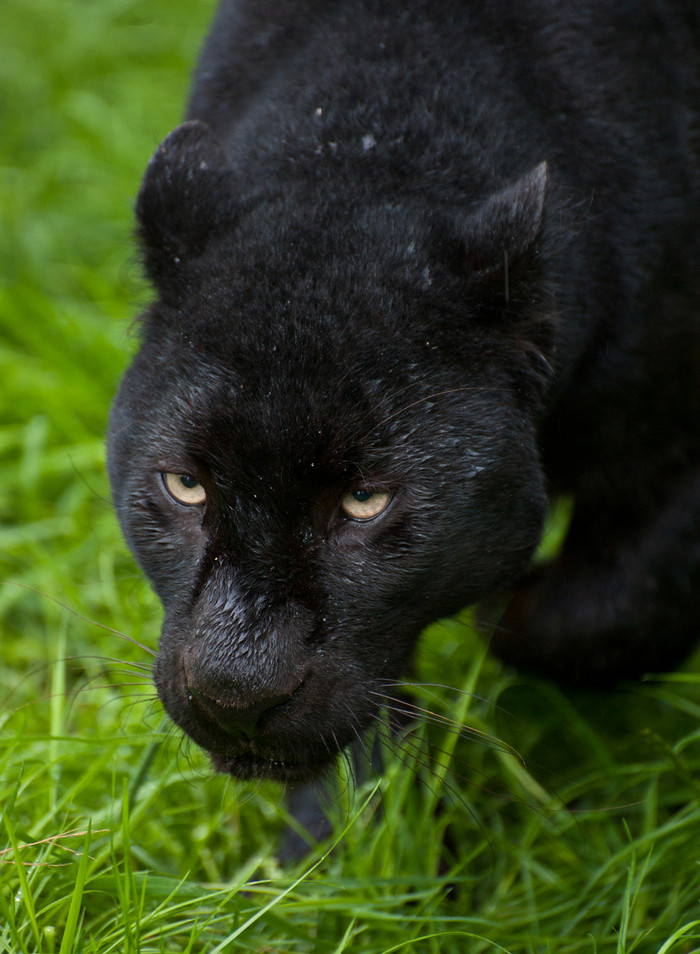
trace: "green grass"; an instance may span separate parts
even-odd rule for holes
[[[418,702],[472,730],[456,734],[448,721],[418,728],[400,751],[387,754],[384,776],[354,785],[341,762],[333,798],[334,834],[295,865],[281,865],[276,854],[288,820],[279,788],[262,784],[244,786],[211,774],[205,759],[165,723],[148,678],[149,652],[158,639],[159,607],[124,548],[109,503],[102,443],[109,401],[133,346],[128,324],[145,299],[130,240],[132,200],[149,153],[180,117],[190,67],[213,4],[176,0],[3,0],[0,10],[0,378],[0,602],[2,665],[0,681],[0,952],[275,952],[557,952],[687,952],[700,950],[700,677],[697,664],[681,674],[605,696],[565,694],[552,685],[515,675],[487,656],[464,618],[431,628],[419,658],[419,679],[428,684],[456,680],[455,690],[417,688]]]

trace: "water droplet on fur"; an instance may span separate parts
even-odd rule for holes
[[[362,137],[362,145],[363,151],[367,152],[373,149],[376,145],[376,140],[373,134],[369,133]]]

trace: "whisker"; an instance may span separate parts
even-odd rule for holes
[[[121,689],[125,688],[152,687],[151,681],[144,681],[142,682],[132,682],[110,683],[99,685],[87,685],[82,687],[77,691],[81,694],[84,693],[102,691],[112,688],[117,688]],[[68,697],[73,693],[67,692],[56,695],[52,695],[47,698]],[[154,696],[154,692],[149,692],[149,697]]]
[[[136,646],[148,654],[154,657],[158,654],[156,651],[132,637],[120,631],[108,626],[81,613],[61,601],[55,597],[29,585],[11,581],[2,581],[2,585],[14,587],[31,592],[54,603],[75,617],[96,627],[119,637]]]
[[[380,696],[387,701],[396,704],[386,707],[400,715],[413,716],[424,719],[435,725],[450,729],[460,736],[473,739],[486,745],[493,750],[508,753],[518,758],[524,765],[524,761],[518,752],[512,746],[500,739],[472,726],[462,724],[457,721],[407,701],[384,695]]]
[[[94,654],[84,655],[78,655],[62,657],[62,661],[74,663],[86,660],[99,661],[107,663],[114,663],[137,671],[141,674],[152,674],[152,665],[123,659],[116,657],[111,657]]]
[[[421,682],[403,679],[398,681],[388,680],[382,681],[378,684],[388,689],[410,689],[414,688],[425,689],[437,689],[457,695],[462,695],[465,691],[454,685],[431,682]],[[478,701],[498,710],[499,707],[489,698],[470,691],[468,694],[471,699]],[[439,698],[436,694],[432,696],[438,700]]]
[[[433,795],[438,796],[441,789],[445,790],[455,801],[463,806],[476,821],[476,817],[463,792],[463,787],[470,787],[493,797],[498,797],[501,793],[485,784],[489,778],[488,773],[465,760],[457,757],[454,752],[450,752],[425,741],[415,739],[411,733],[402,739],[402,743],[416,762],[427,770],[430,777],[434,778],[434,766],[438,764],[448,770],[454,782],[448,780],[446,775],[439,779],[440,789],[436,790],[427,785]],[[538,805],[534,805],[521,796],[509,792],[508,797],[512,801],[545,814]],[[430,754],[433,752],[446,757],[446,762],[439,762]],[[426,786],[428,781],[421,779]]]
[[[132,709],[138,706],[143,706],[149,703],[153,703],[157,701],[157,698],[151,693],[142,693],[129,697],[125,697],[123,701],[124,709],[124,713],[128,709]],[[156,716],[155,710],[151,713],[145,713],[143,717],[143,722],[146,722],[150,719]]]
[[[457,785],[444,776],[439,781],[439,786],[431,765],[426,760],[427,755],[425,751],[426,743],[409,737],[403,737],[399,745],[395,739],[390,739],[389,743],[394,757],[406,768],[412,772],[418,784],[423,786],[439,803],[445,797],[449,798],[453,803],[461,805],[472,819],[481,833],[493,850],[491,839],[488,832],[479,818],[476,812]],[[474,784],[470,779],[461,776],[453,772],[456,781]],[[421,773],[415,771],[416,762],[429,772],[427,778]]]
[[[393,715],[413,720],[408,724],[398,721],[399,732],[388,731],[383,727],[382,737],[403,763],[410,767],[410,759],[414,760],[432,776],[437,765],[448,772],[455,782],[474,787],[484,793],[494,796],[503,795],[487,785],[489,773],[461,757],[455,749],[441,747],[428,739],[416,738],[416,733],[423,727],[435,727],[453,732],[463,739],[473,741],[495,753],[516,759],[521,766],[527,769],[527,763],[517,750],[503,740],[402,699],[369,690],[372,694],[382,701],[382,707],[389,717]],[[551,791],[547,791],[548,797],[559,800],[560,808],[544,804],[536,796],[532,798],[517,795],[509,790],[509,799],[548,818],[556,811],[568,811],[564,802]],[[450,792],[452,797],[466,805],[457,787],[444,776],[439,780]],[[387,680],[386,685],[400,686],[406,683],[391,683]],[[454,687],[445,687],[453,692],[462,692]]]

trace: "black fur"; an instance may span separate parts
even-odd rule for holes
[[[700,624],[700,290],[699,27],[695,0],[519,0],[224,0],[198,66],[187,121],[164,140],[148,166],[136,207],[144,261],[158,298],[143,318],[141,348],[124,379],[110,418],[109,469],[117,509],[127,539],[163,602],[166,614],[155,673],[159,694],[172,718],[212,755],[216,766],[237,775],[301,779],[316,773],[372,719],[383,684],[401,676],[423,626],[468,604],[513,591],[493,645],[503,657],[566,680],[598,684],[676,665],[694,644]],[[572,495],[574,518],[561,556],[545,570],[530,571],[549,499]],[[186,506],[168,496],[163,473],[191,475],[206,490],[206,505]],[[354,489],[389,503],[373,520],[359,522],[346,516],[340,502]]]

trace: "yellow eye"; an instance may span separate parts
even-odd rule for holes
[[[206,498],[206,494],[202,485],[192,475],[165,472],[162,476],[165,487],[169,494],[179,503],[189,506],[199,506],[205,503]]]
[[[341,501],[341,508],[346,516],[356,521],[369,521],[384,511],[390,500],[389,492],[373,492],[365,490],[356,490],[344,494]]]

